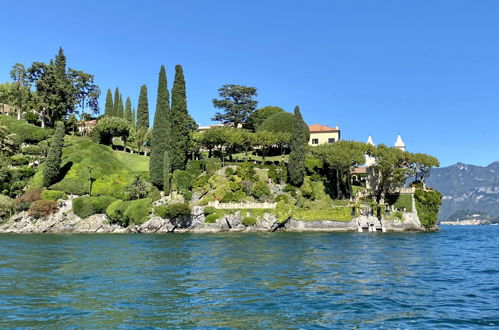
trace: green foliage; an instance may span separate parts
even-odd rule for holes
[[[56,212],[58,207],[56,202],[51,200],[37,200],[30,204],[28,211],[29,216],[39,219],[40,218],[45,218]]]
[[[198,177],[203,171],[204,164],[203,166],[203,160],[189,160],[186,165],[186,169],[185,170],[189,172],[193,177]]]
[[[112,93],[110,89],[108,89],[106,94],[105,105],[105,115],[109,116],[113,116],[114,115],[114,111],[113,102]]]
[[[152,211],[152,200],[149,198],[140,199],[131,201],[121,201],[119,200],[112,203],[108,206],[106,210],[106,214],[111,222],[120,224],[125,227],[126,227],[132,224],[139,225],[146,221],[149,215]]]
[[[172,203],[174,204],[170,204],[165,207],[164,212],[161,217],[171,219],[181,217],[186,217],[191,215],[191,209],[188,203]]]
[[[60,199],[62,199],[66,200],[68,197],[63,191],[53,190],[43,190],[41,193],[41,199],[44,200],[52,200],[56,201]]]
[[[398,220],[402,221],[403,219],[403,212],[397,211],[396,212],[392,212],[387,216],[384,217],[385,220]]]
[[[308,128],[302,118],[299,107],[296,105],[294,114],[295,120],[294,122],[293,133],[291,141],[291,151],[288,164],[288,171],[290,183],[295,186],[300,186],[303,182],[305,174],[305,161],[308,150],[308,139],[309,133]]]
[[[158,188],[154,186],[151,186],[148,194],[147,197],[151,198],[152,201],[155,201],[161,199],[161,194]]]
[[[47,187],[56,182],[59,176],[61,163],[62,151],[64,143],[64,139],[65,131],[64,123],[58,122],[56,125],[56,131],[54,136],[52,139],[47,157],[44,163],[43,181],[43,185]]]
[[[256,172],[252,164],[247,162],[242,164],[238,167],[236,171],[236,175],[242,179],[242,180],[255,181],[255,178]]]
[[[13,117],[7,116],[0,116],[0,126],[5,126],[9,133],[15,134],[13,141],[17,147],[23,143],[37,143],[41,141],[46,139],[54,130],[48,129],[44,129],[27,123],[23,121],[20,121]]]
[[[187,106],[185,84],[183,70],[181,65],[175,65],[175,76],[172,91],[171,120],[171,129],[169,145],[168,145],[171,157],[172,170],[185,169],[189,148],[191,143],[190,138],[190,132],[194,127],[194,122],[188,113]]]
[[[114,95],[113,112],[113,116],[120,117],[121,117],[120,110],[120,94],[119,89],[117,86],[115,89]]]
[[[31,188],[33,189],[28,189],[25,193],[18,197],[14,202],[14,207],[17,212],[26,210],[29,208],[30,204],[36,201],[41,199],[41,191],[43,191],[39,188]]]
[[[9,218],[12,214],[14,210],[14,203],[12,199],[7,196],[3,195],[0,195],[0,220],[4,220]]]
[[[267,184],[259,181],[260,182],[255,183],[251,191],[251,195],[257,199],[259,200],[263,200],[270,196],[271,193],[269,188]]]
[[[216,209],[215,208],[210,206],[206,206],[203,211],[205,216],[212,214],[216,212]]]
[[[113,138],[118,137],[122,138],[125,142],[127,140],[130,134],[130,124],[126,119],[115,117],[104,116],[96,122],[97,123],[92,131],[92,135],[95,142],[107,145],[111,145],[113,141]]]
[[[132,125],[132,124],[134,121],[131,102],[130,97],[127,97],[125,105],[125,109],[124,118],[125,119]]]
[[[407,212],[412,212],[412,195],[406,194],[388,194],[386,198],[386,202],[390,205],[400,210],[402,210],[405,208]]]
[[[430,190],[416,189],[414,196],[416,205],[417,212],[421,223],[426,229],[432,229],[436,227],[437,221],[437,216],[440,206],[442,202],[442,196],[439,192],[434,190]]]
[[[26,155],[41,155],[44,153],[43,149],[39,146],[32,145],[28,145],[22,149],[22,153]]]
[[[83,219],[87,218],[94,214],[100,214],[104,213],[110,204],[116,201],[116,199],[112,197],[108,196],[84,196],[73,199],[73,212],[78,216]]]
[[[203,160],[204,167],[207,174],[212,175],[221,168],[221,164],[220,160],[212,158],[207,159]]]
[[[349,221],[353,219],[352,212],[352,207],[336,207],[332,208],[323,210],[318,210],[312,209],[308,210],[298,209],[294,211],[293,216],[296,220],[307,221],[329,220],[340,221]]]
[[[162,65],[159,73],[156,110],[154,118],[154,122],[151,137],[151,148],[149,168],[151,179],[151,183],[155,186],[161,189],[164,184],[164,166],[165,150],[170,149],[171,137],[171,121],[171,114],[169,104],[169,94],[167,84],[166,72],[164,66]]]
[[[24,115],[24,120],[28,123],[34,125],[41,123],[38,115],[32,112],[26,112]]]
[[[29,164],[29,158],[25,156],[21,155],[14,155],[10,157],[10,161],[12,165],[17,166],[25,165]]]
[[[268,106],[258,109],[250,114],[247,119],[245,123],[243,124],[243,128],[250,130],[254,132],[258,129],[265,120],[271,116],[277,113],[284,112],[282,108],[275,106]]]
[[[126,195],[127,199],[131,199],[131,200],[144,198],[147,197],[150,191],[151,187],[151,185],[139,176],[137,175],[133,181],[126,187]]]
[[[137,127],[140,128],[149,128],[149,115],[148,104],[147,87],[146,85],[142,85],[140,91],[140,92],[137,111]]]
[[[205,217],[205,223],[214,223],[220,218],[224,215],[223,214],[217,213],[212,213],[214,214],[210,214]]]
[[[191,183],[193,179],[190,173],[186,171],[182,170],[175,170],[173,173],[173,185],[174,189],[178,191],[183,192],[189,191],[191,187]]]
[[[182,195],[184,198],[184,200],[188,202],[192,200],[192,192],[190,191],[184,191],[183,190]]]
[[[63,167],[69,169],[62,180],[52,186],[51,189],[60,190],[68,194],[84,195],[88,193],[90,175],[92,179],[92,195],[106,195],[121,199],[126,197],[126,187],[139,175],[147,180],[148,158],[140,155],[114,151],[109,147],[93,143],[87,139],[78,137],[69,137],[66,146],[63,151]],[[40,174],[39,170],[35,177],[35,182]]]
[[[295,121],[295,117],[292,113],[286,112],[277,112],[271,116],[266,119],[258,128],[257,126],[257,131],[268,131],[276,133],[287,133],[292,135],[294,131]]]
[[[313,194],[313,189],[309,178],[307,177],[306,177],[300,189],[302,194],[305,198],[311,198]]]
[[[229,124],[235,127],[245,122],[250,114],[254,111],[258,102],[252,98],[257,97],[257,89],[253,87],[241,86],[240,85],[228,84],[218,89],[220,99],[213,99],[213,104],[215,108],[222,109],[224,113],[217,112],[212,120],[221,122],[225,124]]]
[[[234,175],[234,171],[233,168],[229,167],[228,166],[225,170],[225,175],[228,176]]]
[[[257,219],[253,217],[244,217],[242,221],[242,224],[247,227],[256,225],[257,221]]]

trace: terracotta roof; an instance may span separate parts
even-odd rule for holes
[[[335,132],[340,130],[336,128],[332,128],[324,125],[318,124],[311,124],[313,125],[309,125],[309,128],[310,132]]]

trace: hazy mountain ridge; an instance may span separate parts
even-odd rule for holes
[[[461,210],[475,210],[486,213],[492,217],[499,217],[499,162],[497,161],[484,167],[460,163],[446,167],[433,169],[429,178],[427,184],[441,192],[444,195],[443,202],[439,215],[440,220],[448,219],[454,213]]]

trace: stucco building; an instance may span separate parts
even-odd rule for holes
[[[325,144],[330,144],[340,140],[341,135],[339,127],[334,128],[319,124],[313,124],[309,125],[310,135],[309,145],[314,146]]]

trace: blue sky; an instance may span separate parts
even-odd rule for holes
[[[166,65],[169,87],[173,81],[174,65],[182,63],[186,79],[189,111],[200,125],[207,125],[215,110],[211,102],[221,85],[231,83],[258,87],[259,106],[276,105],[290,111],[298,104],[306,121],[333,126],[338,124],[342,130],[342,138],[365,141],[370,133],[376,143],[393,144],[398,133],[403,136],[409,151],[429,153],[439,158],[443,167],[459,161],[482,166],[499,159],[499,1],[420,0],[416,1],[313,1],[215,1],[10,1],[2,4],[0,63],[0,82],[8,81],[10,66],[18,61],[27,65],[34,61],[47,61],[54,56],[61,45],[65,51],[69,66],[94,74],[103,91],[118,86],[125,97],[129,95],[136,107],[140,86],[144,83],[148,85],[150,110],[154,112],[158,73],[161,64]]]

